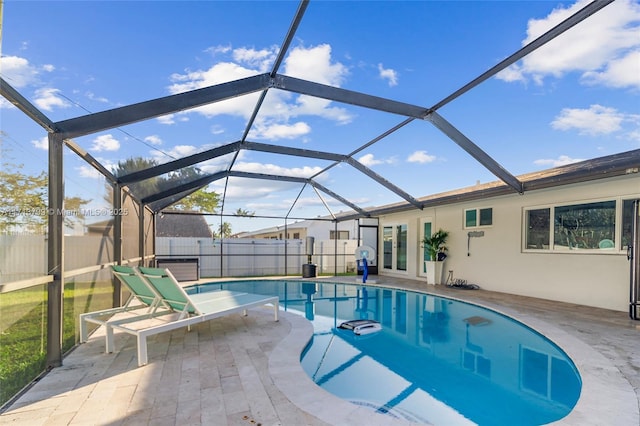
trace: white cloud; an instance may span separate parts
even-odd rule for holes
[[[416,151],[409,155],[407,159],[408,162],[415,163],[419,163],[423,164],[426,163],[430,163],[436,160],[436,156],[428,154],[427,151],[421,150],[420,151]]]
[[[193,155],[197,153],[202,152],[221,146],[221,144],[205,144],[200,146],[186,145],[177,145],[171,148],[161,149],[153,149],[150,153],[152,159],[161,164],[175,159]],[[230,160],[237,153],[233,152],[198,163],[195,167],[206,173],[215,173],[228,168]],[[244,151],[240,150],[237,154],[237,160],[244,158]]]
[[[179,158],[189,156],[196,153],[199,149],[197,147],[190,145],[176,145],[168,151],[165,150],[164,152],[173,158]]]
[[[534,164],[538,165],[543,166],[557,167],[582,161],[586,159],[572,158],[566,155],[562,155],[555,159],[539,159],[534,161]]]
[[[280,176],[284,176],[308,178],[320,172],[323,168],[319,167],[309,167],[309,166],[289,168],[271,164],[252,162],[238,162],[234,168],[234,170],[240,170],[246,172],[268,174]]]
[[[231,51],[232,47],[229,45],[219,45],[217,46],[213,46],[209,48],[205,49],[205,51],[210,53],[214,56],[218,54],[219,53],[227,53]]]
[[[4,97],[0,97],[0,109],[10,109],[17,108],[11,102],[7,101]]]
[[[172,94],[181,93],[197,89],[219,84],[245,78],[259,73],[254,70],[249,69],[237,64],[229,62],[221,62],[214,65],[207,70],[188,71],[184,74],[175,73],[170,76],[170,80],[174,83],[168,88]]]
[[[277,204],[276,211],[282,211],[283,201],[278,198],[278,193],[289,191],[295,188],[298,192],[302,184],[283,181],[277,181],[241,178],[237,177],[230,177],[226,191],[226,199],[236,201],[240,200],[254,202],[246,204],[249,210],[260,211],[270,210],[265,207],[258,207],[257,200],[264,202],[268,199],[274,199]],[[323,169],[319,167],[307,167],[289,168],[271,164],[266,164],[254,162],[239,162],[234,166],[234,170],[252,173],[308,178],[320,172]],[[211,184],[219,194],[224,188],[224,180],[220,180]],[[329,177],[326,173],[321,176],[321,181]]]
[[[233,56],[234,60],[240,63],[244,63],[252,67],[257,69],[262,73],[270,71],[277,55],[279,48],[276,46],[272,46],[271,48],[258,50],[246,48],[240,48],[233,50]]]
[[[19,89],[24,87],[37,81],[38,70],[30,64],[27,59],[15,56],[4,56],[0,58],[0,68],[2,71],[3,78],[14,88]]]
[[[264,101],[252,137],[272,140],[278,138],[293,138],[310,132],[309,124],[301,120],[292,123],[291,120],[304,115],[322,117],[341,124],[349,123],[353,118],[344,108],[333,106],[328,100],[293,94],[285,91],[271,89]],[[245,78],[265,72],[271,65],[277,53],[277,47],[258,50],[245,48],[233,49],[210,48],[217,54],[228,53],[235,62],[219,62],[205,70],[188,71],[183,74],[174,74],[170,77],[173,84],[168,89],[173,94],[193,90]],[[295,77],[335,86],[339,86],[348,74],[348,68],[341,63],[332,61],[330,46],[325,44],[309,48],[299,47],[292,49],[283,64],[284,74]],[[253,111],[260,93],[252,93],[207,105],[188,111],[163,118],[164,124],[173,124],[175,117],[196,112],[209,118],[224,114],[248,119]]]
[[[54,107],[65,108],[72,106],[67,100],[57,95],[61,91],[54,88],[43,88],[36,90],[36,97],[34,101],[35,105],[42,109],[46,111],[52,111]]]
[[[341,124],[347,124],[351,122],[353,118],[344,108],[338,107],[330,107],[331,101],[324,99],[303,95],[299,95],[296,102],[297,103],[288,105],[289,111],[283,113],[283,116],[315,115],[335,121]]]
[[[606,86],[617,88],[633,87],[640,88],[640,50],[636,50],[621,57],[613,60],[606,65],[602,71],[588,71],[583,74],[582,80],[585,84],[592,85],[596,85],[600,84]]]
[[[258,73],[253,70],[245,68],[237,64],[226,62],[216,64],[207,70],[191,71],[186,74],[173,74],[170,79],[175,83],[169,87],[169,91],[174,94],[211,86],[228,82],[248,77]],[[180,114],[199,113],[207,117],[213,117],[219,115],[225,114],[237,116],[247,119],[249,118],[256,104],[259,94],[255,93],[237,97],[207,105],[187,111]]]
[[[169,125],[174,124],[175,124],[175,114],[168,114],[156,118],[157,121],[161,124]]]
[[[91,150],[99,152],[102,151],[117,151],[120,147],[120,142],[116,139],[110,134],[105,134],[107,135],[102,135],[97,137],[93,140],[93,144]]]
[[[105,97],[101,97],[97,96],[92,92],[86,92],[85,95],[89,100],[96,101],[102,103],[108,103],[108,99]]]
[[[591,105],[589,109],[580,109],[564,108],[551,124],[552,128],[565,131],[576,129],[580,134],[593,136],[608,134],[621,130],[623,121],[625,120],[625,115],[619,112],[614,108],[606,107],[597,105]]]
[[[368,167],[370,167],[381,164],[393,164],[397,162],[396,158],[392,157],[385,159],[378,159],[372,154],[365,154],[357,159],[360,163]]]
[[[34,147],[38,148],[36,149],[48,150],[49,144],[48,140],[48,136],[45,136],[41,138],[36,140],[31,141]]]
[[[375,159],[373,154],[366,154],[357,159],[359,162],[368,167],[370,167],[383,163],[383,161],[381,160]]]
[[[153,145],[161,145],[162,143],[162,142],[161,138],[157,135],[151,135],[144,138],[144,141],[149,143]]]
[[[294,139],[309,134],[311,130],[310,126],[304,122],[298,122],[291,124],[256,124],[251,133],[251,137],[258,139],[276,140],[281,139]]]
[[[211,125],[210,132],[215,135],[222,134],[225,132],[224,128],[218,124],[216,124],[212,126]]]
[[[379,74],[382,79],[386,79],[390,87],[396,86],[398,83],[398,76],[396,71],[392,69],[386,69],[384,68],[382,63],[378,63],[378,68]]]
[[[640,148],[640,128],[636,129],[638,130],[634,130],[628,133],[627,136],[629,140],[633,141],[638,142],[639,145],[638,145]]]
[[[507,81],[525,81],[531,80],[542,85],[546,76],[560,77],[570,72],[581,73],[584,84],[601,84],[612,87],[640,87],[640,82],[638,62],[634,62],[635,53],[640,49],[640,4],[630,0],[618,0],[602,9],[529,55],[521,61],[498,74],[497,78]],[[581,0],[566,8],[559,6],[543,19],[531,19],[528,24],[527,37],[521,44],[526,45],[588,4],[591,0]]]
[[[76,168],[77,171],[79,176],[84,178],[99,179],[103,177],[103,175],[94,168],[89,166],[83,165]]]
[[[307,213],[304,215],[313,216],[329,215],[330,211],[325,206],[329,206],[334,212],[345,207],[342,203],[330,197],[322,199],[317,196],[295,198],[275,199],[271,202],[267,199],[268,193],[267,191],[264,196],[258,197],[253,197],[252,199],[245,201],[244,207],[250,211],[265,212],[270,212],[274,215],[281,215],[293,206],[294,212],[304,208]],[[262,202],[252,201],[258,199]],[[352,200],[357,203],[359,200]]]
[[[324,84],[340,87],[348,73],[347,67],[338,62],[332,62],[331,57],[331,46],[327,44],[323,44],[309,48],[297,47],[291,50],[284,63],[285,67],[284,73],[289,76],[308,80]]]

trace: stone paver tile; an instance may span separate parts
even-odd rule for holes
[[[228,415],[243,412],[250,412],[250,405],[246,398],[245,394],[241,390],[236,392],[228,393],[223,393],[223,399],[224,403],[225,411]]]
[[[22,425],[37,426],[42,425],[49,420],[48,419],[54,411],[52,408],[43,408],[43,409],[15,412],[4,413],[0,418],[0,425]]]
[[[178,401],[177,409],[176,414],[176,425],[197,425],[201,424],[201,405],[200,400],[198,397],[197,399],[183,400]]]
[[[170,417],[174,419],[176,418],[178,403],[177,399],[166,399],[156,398],[156,399],[152,407],[151,415],[151,419],[160,418],[166,418]]]
[[[166,416],[168,417],[163,417],[151,418],[148,423],[148,426],[176,426],[177,422],[176,424],[175,416]]]
[[[200,402],[201,406],[201,419],[203,425],[222,425],[226,424],[226,415],[223,396],[220,388],[201,389],[201,398]]]
[[[242,384],[239,375],[235,375],[233,376],[227,376],[221,378],[221,384],[222,390],[224,394],[230,393],[234,393],[242,391]]]
[[[134,426],[145,425],[149,423],[151,413],[151,409],[147,409],[143,410],[133,411],[127,412],[126,416],[123,420],[122,425],[129,425]]]

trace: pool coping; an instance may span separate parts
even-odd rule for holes
[[[425,294],[452,299],[489,309],[504,315],[525,325],[546,337],[564,351],[574,361],[582,380],[582,387],[580,396],[573,410],[563,418],[551,423],[555,425],[601,425],[605,424],[632,425],[640,424],[640,412],[636,395],[632,386],[616,366],[601,353],[590,345],[556,326],[533,315],[519,312],[503,305],[485,302],[481,303],[453,297],[386,284],[367,284],[367,285]],[[300,363],[300,356],[314,333],[312,324],[302,316],[285,312],[287,320],[291,323],[291,331],[274,349],[269,359],[269,371],[274,383],[295,405],[312,415],[330,424],[337,425],[415,425],[416,423],[376,413],[342,399],[326,391],[314,383],[304,371]],[[352,282],[328,281],[322,280],[323,283],[349,284],[358,284]]]

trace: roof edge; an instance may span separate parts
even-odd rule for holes
[[[550,188],[631,174],[640,173],[640,149],[625,152],[569,164],[541,171],[516,176],[523,184],[525,192]],[[494,181],[488,183],[471,186],[418,198],[423,207],[433,207],[497,196],[515,194],[514,189],[501,181]],[[364,209],[369,215],[374,216],[410,211],[416,209],[413,205],[401,202],[368,209]],[[338,221],[350,220],[364,216],[354,213],[347,213],[335,215]]]

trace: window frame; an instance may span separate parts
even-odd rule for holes
[[[476,207],[474,208],[467,208],[463,210],[463,229],[482,229],[489,228],[494,226],[493,213],[494,207]],[[487,210],[491,210],[491,223],[487,225],[480,224],[482,215],[481,216],[481,212]],[[475,211],[475,217],[476,225],[468,226],[467,223],[467,212],[472,212],[470,211]]]
[[[639,196],[628,195],[615,197],[606,197],[594,199],[584,199],[545,204],[522,207],[521,236],[521,251],[524,253],[550,253],[573,254],[587,254],[618,255],[626,253],[626,247],[622,247],[623,225],[623,210],[625,201],[634,200]],[[615,246],[611,249],[589,248],[590,249],[580,248],[569,249],[563,248],[556,248],[555,239],[555,210],[559,207],[567,207],[591,204],[603,203],[605,202],[615,202],[614,223],[614,238]],[[548,248],[528,248],[527,246],[529,215],[530,211],[549,209]]]

